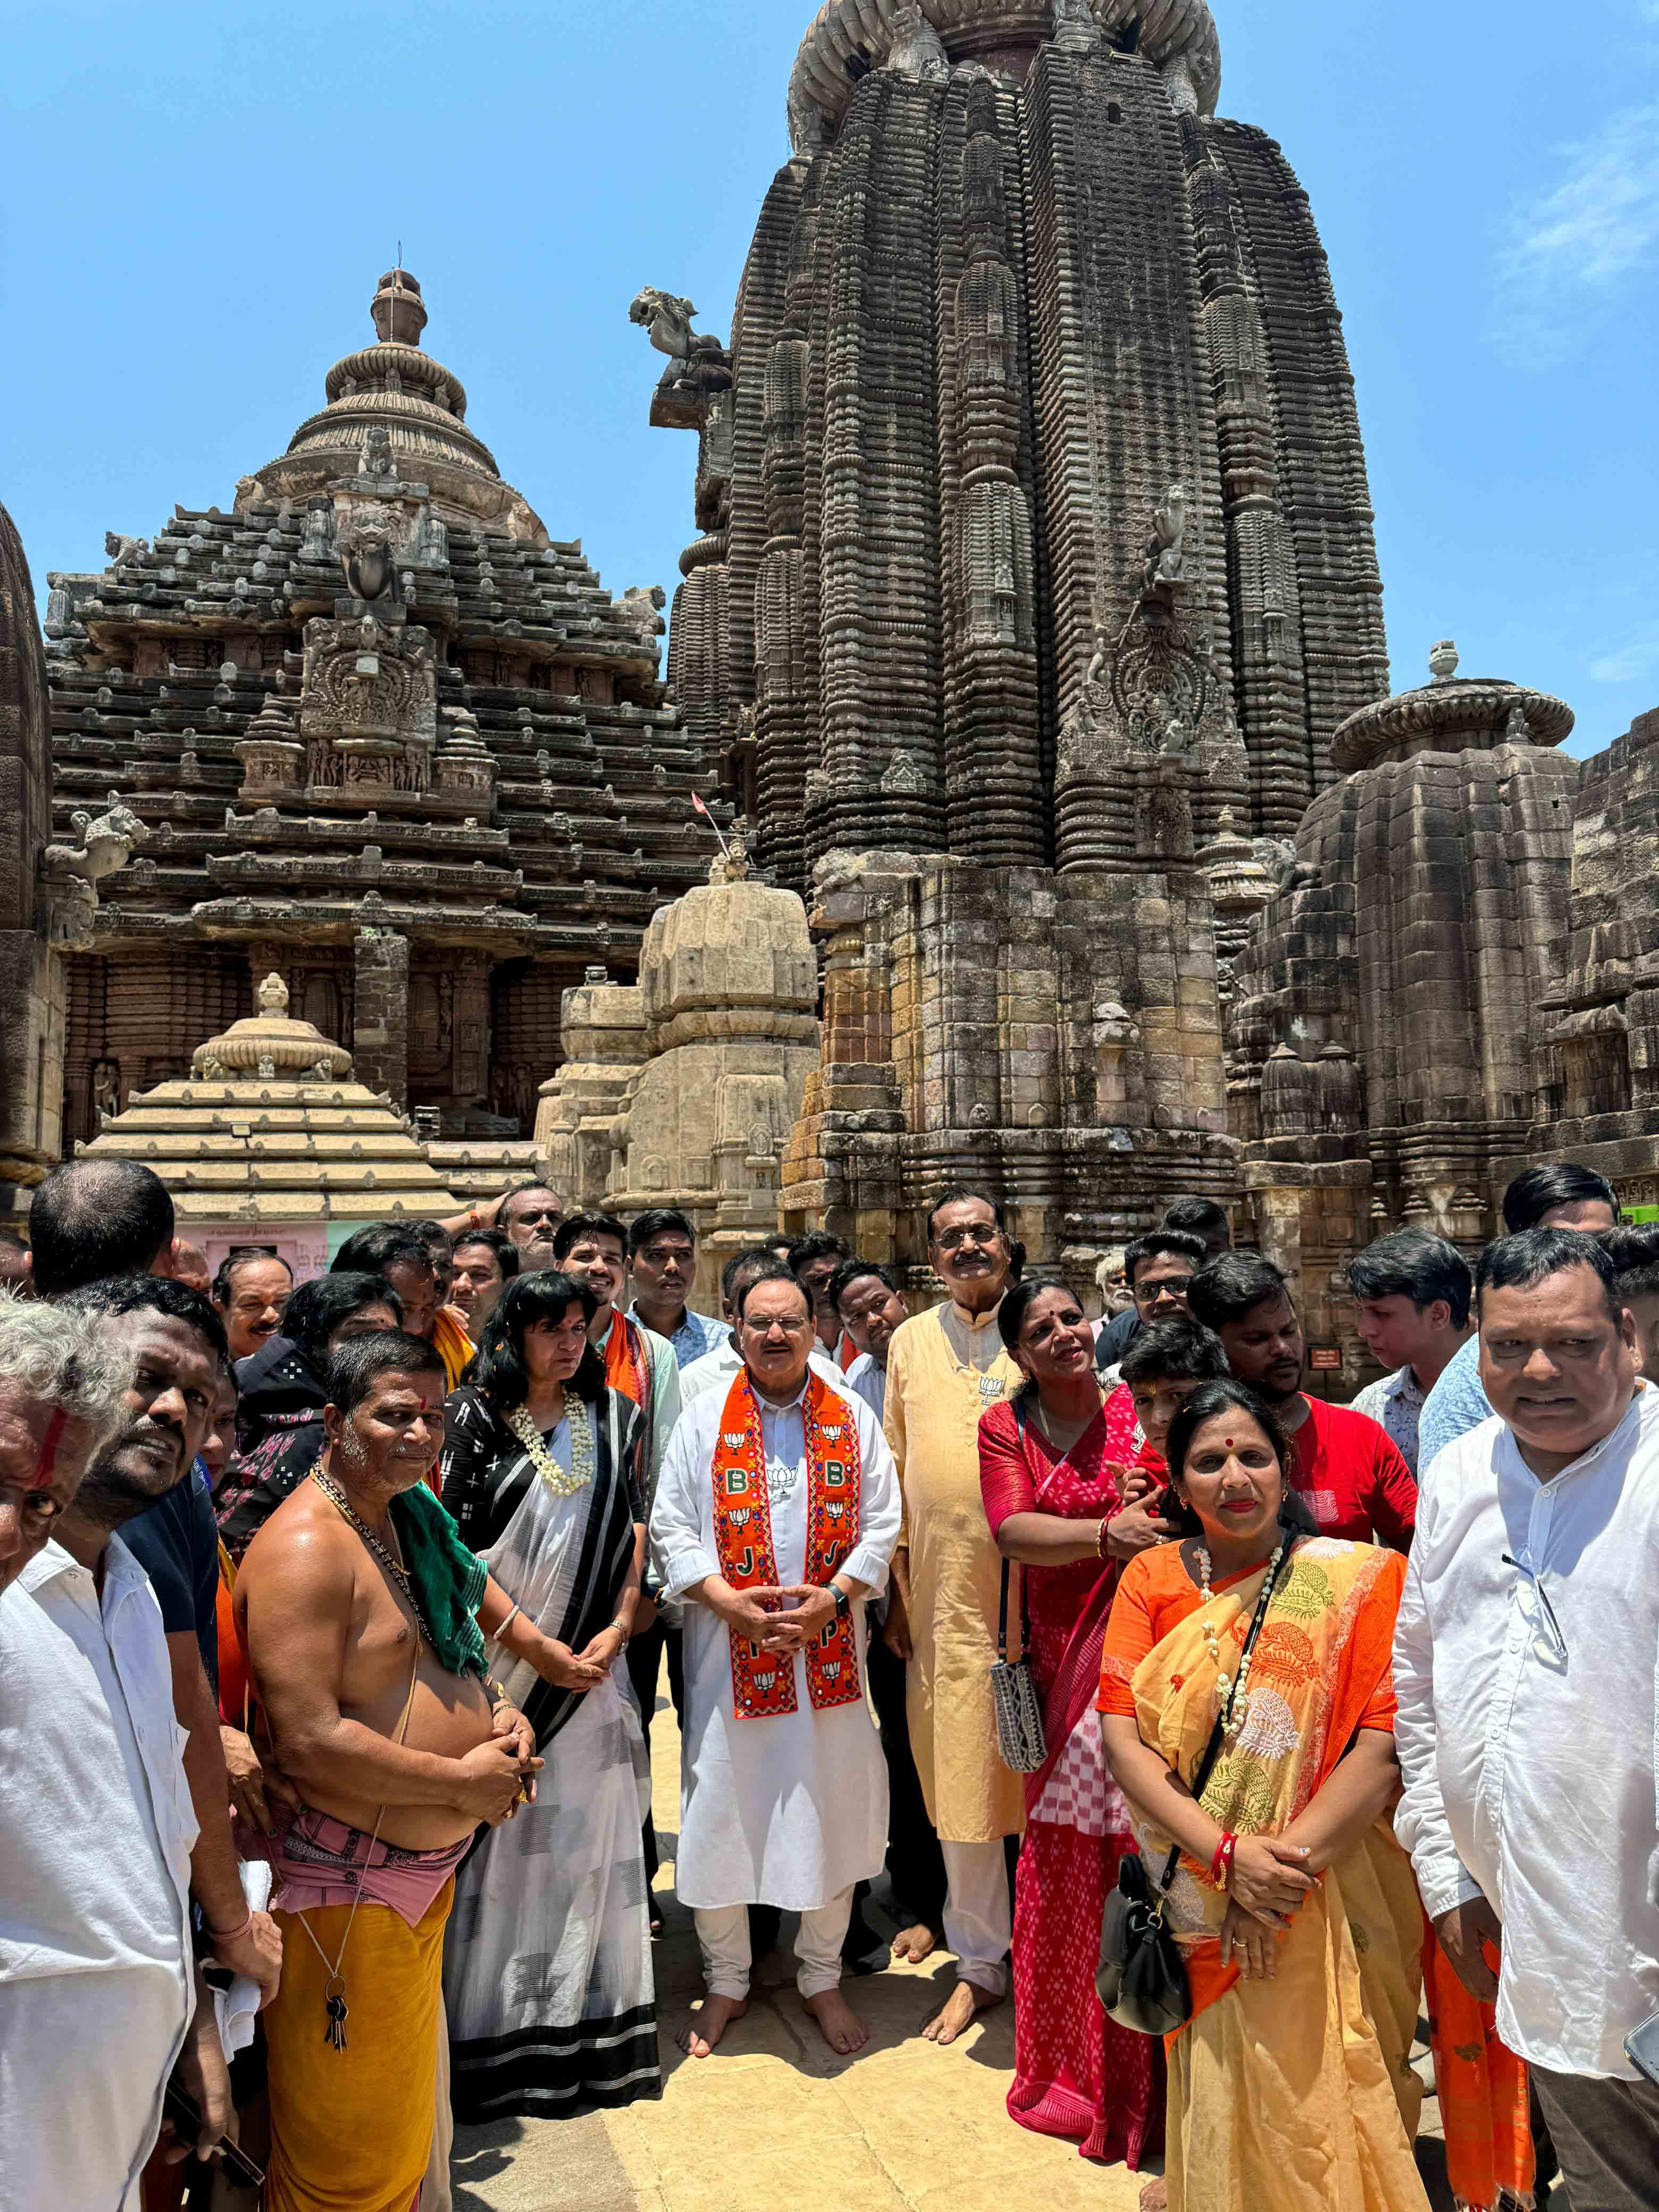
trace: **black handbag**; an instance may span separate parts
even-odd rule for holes
[[[1179,1867],[1181,1846],[1172,1847],[1160,1881],[1153,1887],[1144,1860],[1136,1852],[1126,1855],[1120,1864],[1119,1883],[1105,1905],[1095,1988],[1103,2008],[1115,2025],[1147,2036],[1168,2036],[1183,2028],[1192,2015],[1190,1989],[1180,1946],[1164,1920],[1166,1899]],[[1227,1709],[1219,1714],[1191,1786],[1194,1800],[1200,1800],[1224,1741],[1236,1685]],[[1243,1651],[1248,1660],[1261,1633],[1278,1578],[1274,1576],[1264,1586]]]

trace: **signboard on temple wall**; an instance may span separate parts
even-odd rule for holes
[[[251,1247],[271,1251],[288,1264],[296,1281],[312,1279],[327,1272],[334,1252],[356,1224],[319,1224],[301,1225],[260,1223],[242,1228],[202,1231],[186,1219],[179,1220],[178,1234],[200,1244],[206,1255],[210,1272],[214,1274],[229,1251]]]
[[[1342,1353],[1339,1346],[1316,1346],[1310,1349],[1310,1364],[1314,1372],[1340,1372],[1343,1364]]]

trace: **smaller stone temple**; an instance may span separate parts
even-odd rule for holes
[[[776,1230],[781,1155],[809,1080],[819,1067],[817,961],[802,902],[794,893],[753,880],[740,836],[712,865],[709,882],[656,911],[645,937],[638,986],[614,986],[600,969],[565,995],[561,1026],[573,1056],[544,1087],[536,1131],[553,1183],[574,1206],[602,1206],[627,1213],[664,1205],[683,1208],[697,1229],[698,1261],[693,1303],[718,1312],[720,1270],[732,1253]]]
[[[1609,1003],[1599,977],[1576,997],[1565,975],[1578,763],[1559,751],[1575,720],[1564,702],[1507,681],[1461,678],[1455,646],[1435,647],[1430,684],[1358,711],[1336,730],[1330,753],[1340,777],[1310,805],[1252,932],[1237,949],[1229,994],[1227,1061],[1230,1129],[1242,1146],[1247,1237],[1298,1278],[1310,1338],[1350,1392],[1366,1371],[1343,1280],[1346,1261],[1374,1237],[1398,1226],[1424,1227],[1449,1237],[1472,1256],[1497,1229],[1502,1189],[1527,1152],[1558,1153],[1577,1144],[1531,1127],[1564,1114],[1577,1036],[1604,1038]],[[1581,849],[1600,844],[1579,804]],[[1573,938],[1588,965],[1593,927]]]
[[[290,1016],[288,988],[274,973],[259,986],[258,1013],[235,1023],[196,1050],[189,1078],[167,1080],[131,1100],[77,1155],[132,1158],[153,1169],[169,1187],[181,1231],[203,1246],[213,1267],[230,1248],[252,1241],[273,1245],[301,1279],[326,1270],[334,1250],[353,1230],[370,1222],[443,1216],[457,1211],[457,1200],[392,1100],[354,1079],[351,1055],[309,1023]]]

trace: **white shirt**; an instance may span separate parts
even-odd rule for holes
[[[1527,1468],[1511,1433],[1495,1415],[1442,1450],[1425,1475],[1395,1642],[1396,1744],[1407,1789],[1395,1821],[1431,1917],[1483,1893],[1504,1924],[1498,2033],[1522,2058],[1554,2072],[1636,2080],[1622,2040],[1659,2006],[1659,1814],[1656,1808],[1656,1656],[1659,1654],[1659,1388],[1641,1389],[1614,1432],[1548,1483]],[[1567,1657],[1557,1658],[1537,1595],[1504,1553],[1535,1570],[1554,1609]]]
[[[878,1737],[864,1700],[817,1711],[808,1698],[804,1656],[794,1656],[796,1712],[739,1721],[734,1715],[730,1631],[705,1605],[684,1604],[685,1723],[676,1893],[696,1910],[757,1902],[801,1911],[820,1910],[857,1881],[879,1873],[885,1850],[888,1787]],[[660,1579],[671,1599],[720,1571],[714,1525],[713,1460],[726,1394],[706,1390],[684,1411],[663,1468],[649,1531]],[[760,1401],[776,1577],[781,1585],[805,1581],[808,1486],[800,1399],[781,1408]],[[896,1470],[879,1425],[863,1401],[847,1395],[842,1401],[857,1429],[861,1465],[859,1539],[841,1571],[876,1591],[884,1588],[901,1520]],[[852,1617],[862,1678],[866,1643],[865,1607],[855,1604]]]
[[[180,1755],[186,1736],[175,1721],[167,1647],[158,1604],[144,1571],[117,1536],[106,1552],[101,1604],[94,1574],[49,1542],[0,1598],[0,2205],[106,2212],[138,2205],[138,2176],[161,2130],[162,2090],[183,2043],[195,1996],[189,1924],[190,1850],[198,1830]]]

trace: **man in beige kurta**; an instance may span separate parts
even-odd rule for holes
[[[990,1200],[959,1190],[946,1194],[929,1218],[929,1260],[951,1293],[950,1303],[905,1322],[891,1339],[884,1424],[901,1475],[905,1518],[894,1564],[887,1640],[908,1662],[907,1706],[911,1746],[928,1810],[939,1833],[947,1878],[944,1939],[958,1960],[957,1989],[924,2033],[939,2043],[953,2042],[980,2009],[1006,1996],[1012,1920],[1003,1840],[1023,1827],[1023,1784],[1000,1759],[991,1690],[1001,1564],[983,1511],[976,1436],[981,1414],[1019,1385],[1019,1371],[1002,1346],[994,1316],[1009,1279],[1010,1249],[998,1207]],[[898,1955],[920,1959],[933,1945],[929,1930],[907,1929],[894,1944]]]

